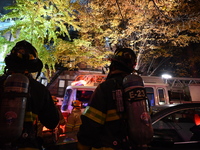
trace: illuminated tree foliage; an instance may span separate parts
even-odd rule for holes
[[[177,51],[181,51],[180,47],[186,47],[192,43],[198,43],[200,39],[200,0],[79,0],[16,0],[17,4],[6,8],[13,10],[10,14],[5,15],[3,19],[12,18],[16,18],[16,24],[7,30],[5,31],[11,31],[14,35],[19,30],[21,31],[17,40],[26,39],[32,43],[38,49],[39,55],[45,64],[51,66],[56,62],[61,63],[69,68],[73,65],[74,68],[79,62],[86,61],[91,67],[104,66],[107,62],[102,60],[106,55],[115,50],[116,46],[127,46],[133,48],[137,55],[138,56],[136,69],[149,75],[153,74],[155,70],[149,69],[152,68],[156,69],[158,67],[153,66],[153,61],[162,56],[168,59],[177,53]],[[71,38],[70,30],[72,29],[78,32],[78,36],[74,38]],[[195,63],[200,57],[198,52],[194,59],[189,61]]]
[[[55,63],[65,62],[63,67],[74,68],[77,63],[81,60],[81,56],[89,56],[84,58],[89,64],[94,57],[100,57],[101,53],[93,48],[89,48],[91,43],[84,40],[78,39],[76,37],[72,39],[70,33],[72,31],[78,31],[80,27],[79,23],[76,17],[77,13],[76,9],[79,9],[79,1],[61,0],[16,0],[16,5],[6,7],[6,9],[11,10],[11,12],[5,15],[0,19],[3,21],[11,18],[15,20],[15,25],[12,26],[4,31],[4,33],[11,32],[13,36],[17,37],[13,44],[20,40],[26,40],[30,42],[35,46],[38,51],[40,59],[42,59],[43,63],[53,67]],[[99,59],[95,61],[99,64]],[[73,61],[73,66],[71,65]],[[70,59],[71,61],[67,61]]]
[[[134,49],[138,56],[137,69],[144,71],[145,68],[151,64],[151,60],[153,60],[161,56],[171,57],[173,53],[176,49],[176,47],[184,47],[193,42],[194,43],[199,42],[200,38],[200,0],[124,0],[92,0],[86,4],[82,10],[84,10],[80,13],[81,29],[81,34],[82,38],[86,38],[92,41],[93,46],[99,47],[105,44],[105,36],[109,39],[110,48],[113,48],[117,45],[123,45],[131,47]]]

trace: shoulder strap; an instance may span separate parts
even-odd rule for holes
[[[124,77],[122,76],[120,76],[112,79],[114,82],[115,87],[113,91],[113,99],[114,99],[116,103],[117,111],[119,113],[124,113],[124,106],[123,91],[123,81]]]
[[[127,117],[125,112],[125,108],[124,104],[125,105],[123,93],[124,93],[123,86],[123,78],[122,81],[116,80],[118,79],[113,79],[115,84],[115,88],[116,87],[114,91],[113,90],[114,99],[116,102],[117,111],[121,117],[121,129],[122,139],[123,139],[121,144],[122,144],[123,149],[130,150],[132,149],[132,147],[128,137],[128,131],[127,133],[128,126]]]

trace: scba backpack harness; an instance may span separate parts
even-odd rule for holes
[[[123,114],[122,116],[126,125],[124,126],[127,128],[125,132],[127,132],[126,134],[128,138],[127,139],[128,143],[131,143],[131,145],[143,145],[147,144],[152,140],[153,134],[153,130],[149,113],[149,108],[148,101],[142,78],[139,76],[134,74],[130,74],[130,75],[125,76],[123,80],[123,84],[120,86],[117,82],[116,80],[115,83],[117,83],[117,87],[115,91],[113,91],[113,97],[116,102],[117,109],[118,113]],[[132,150],[132,147],[128,148]]]
[[[27,101],[27,99],[29,95],[29,80],[27,76],[21,73],[13,73],[7,77],[4,83],[4,86],[3,93],[1,93],[0,108],[0,142],[2,145],[8,143],[10,143],[14,141],[20,137],[22,133],[24,123],[24,119]]]

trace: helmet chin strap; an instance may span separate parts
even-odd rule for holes
[[[37,80],[41,73],[42,72],[37,72],[36,80]]]

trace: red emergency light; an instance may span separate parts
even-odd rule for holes
[[[98,75],[100,74],[91,74],[93,75],[89,74],[91,75],[80,75],[75,78],[75,82],[74,80],[71,85],[74,86],[74,85],[77,86],[92,86],[96,84],[102,83],[106,79],[107,75],[102,74]]]
[[[70,84],[73,86],[85,86],[86,85],[86,81],[82,80],[78,80],[80,81],[74,81]]]
[[[195,124],[198,126],[199,124],[200,126],[200,116],[197,114],[195,114],[194,117]]]

